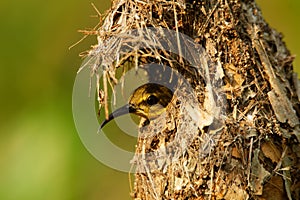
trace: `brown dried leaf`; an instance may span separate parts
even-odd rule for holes
[[[225,64],[224,67],[226,74],[229,78],[231,82],[231,86],[235,89],[236,89],[242,86],[243,83],[245,79],[243,78],[242,74],[238,73],[238,70],[233,64],[229,63],[230,64]]]
[[[277,176],[274,176],[265,184],[263,193],[261,197],[258,199],[263,200],[270,200],[268,199],[277,200],[285,200],[286,198],[285,193],[284,195],[283,185],[283,181],[281,177]]]
[[[235,185],[237,184],[232,184],[230,188],[228,188],[228,190],[224,198],[222,199],[238,199],[236,200],[248,199],[249,197],[249,196],[244,189],[239,186]]]
[[[281,154],[277,147],[271,142],[264,142],[266,143],[262,143],[261,148],[261,149],[263,153],[266,157],[271,159],[272,161],[273,162],[278,163],[280,161],[281,155]]]
[[[241,158],[241,155],[239,151],[236,147],[233,147],[232,150],[232,154],[231,155],[236,158],[239,159]]]

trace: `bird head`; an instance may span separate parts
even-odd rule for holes
[[[147,83],[137,88],[132,94],[129,99],[129,102],[109,115],[108,119],[106,119],[101,123],[100,128],[102,128],[110,121],[117,117],[121,116],[125,114],[132,113],[147,119],[149,121],[154,119],[161,115],[165,110],[165,109],[170,102],[173,96],[173,92],[168,88],[162,85],[154,83]]]

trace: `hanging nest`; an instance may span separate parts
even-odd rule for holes
[[[120,83],[126,87],[124,77],[130,69],[145,68],[150,82],[160,82],[170,86],[174,92],[172,102],[168,105],[166,113],[146,126],[141,123],[135,156],[132,161],[136,171],[132,194],[133,199],[300,199],[300,178],[299,163],[300,153],[299,114],[300,84],[292,65],[293,59],[282,40],[282,35],[270,28],[263,18],[261,12],[254,1],[228,0],[171,1],[163,0],[117,0],[112,2],[112,7],[103,17],[99,27],[93,32],[98,38],[98,43],[88,53],[92,75],[98,76],[99,102],[104,108],[108,117],[108,87]],[[144,67],[150,63],[157,63],[168,67],[156,69]],[[178,33],[178,40],[170,39],[173,32]],[[180,34],[188,36],[191,40],[182,40]],[[184,49],[174,54],[173,48]],[[192,49],[198,49],[198,53],[194,55]],[[148,31],[151,27],[157,32]],[[116,73],[119,68],[123,73]],[[116,99],[119,94],[113,93]],[[101,71],[103,80],[99,75]]]

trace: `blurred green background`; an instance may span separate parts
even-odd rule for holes
[[[81,52],[87,50],[91,45],[96,43],[96,38],[92,36],[70,50],[68,48],[83,36],[76,30],[94,27],[98,22],[97,18],[91,16],[96,14],[89,1],[56,1],[42,2],[34,0],[22,1],[13,0],[0,2],[0,23],[1,27],[0,36],[1,45],[0,60],[0,86],[1,90],[0,109],[0,199],[7,200],[27,199],[60,200],[83,199],[87,200],[106,199],[129,199],[128,174],[113,170],[103,165],[91,156],[82,144],[74,126],[72,115],[72,89],[74,79],[82,61],[77,55]],[[284,39],[292,53],[297,56],[294,67],[300,73],[300,2],[296,0],[283,1],[279,0],[268,1],[258,0],[266,19],[271,25],[284,34]],[[102,12],[110,6],[110,0],[93,1],[97,8]]]

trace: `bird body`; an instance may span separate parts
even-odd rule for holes
[[[171,101],[173,96],[173,92],[168,88],[162,85],[154,83],[147,83],[137,88],[132,94],[129,99],[129,103],[110,114],[108,119],[106,119],[101,123],[100,128],[102,128],[110,121],[117,117],[128,113],[132,113],[142,117],[149,121],[154,119],[161,115],[165,110],[167,106]]]

